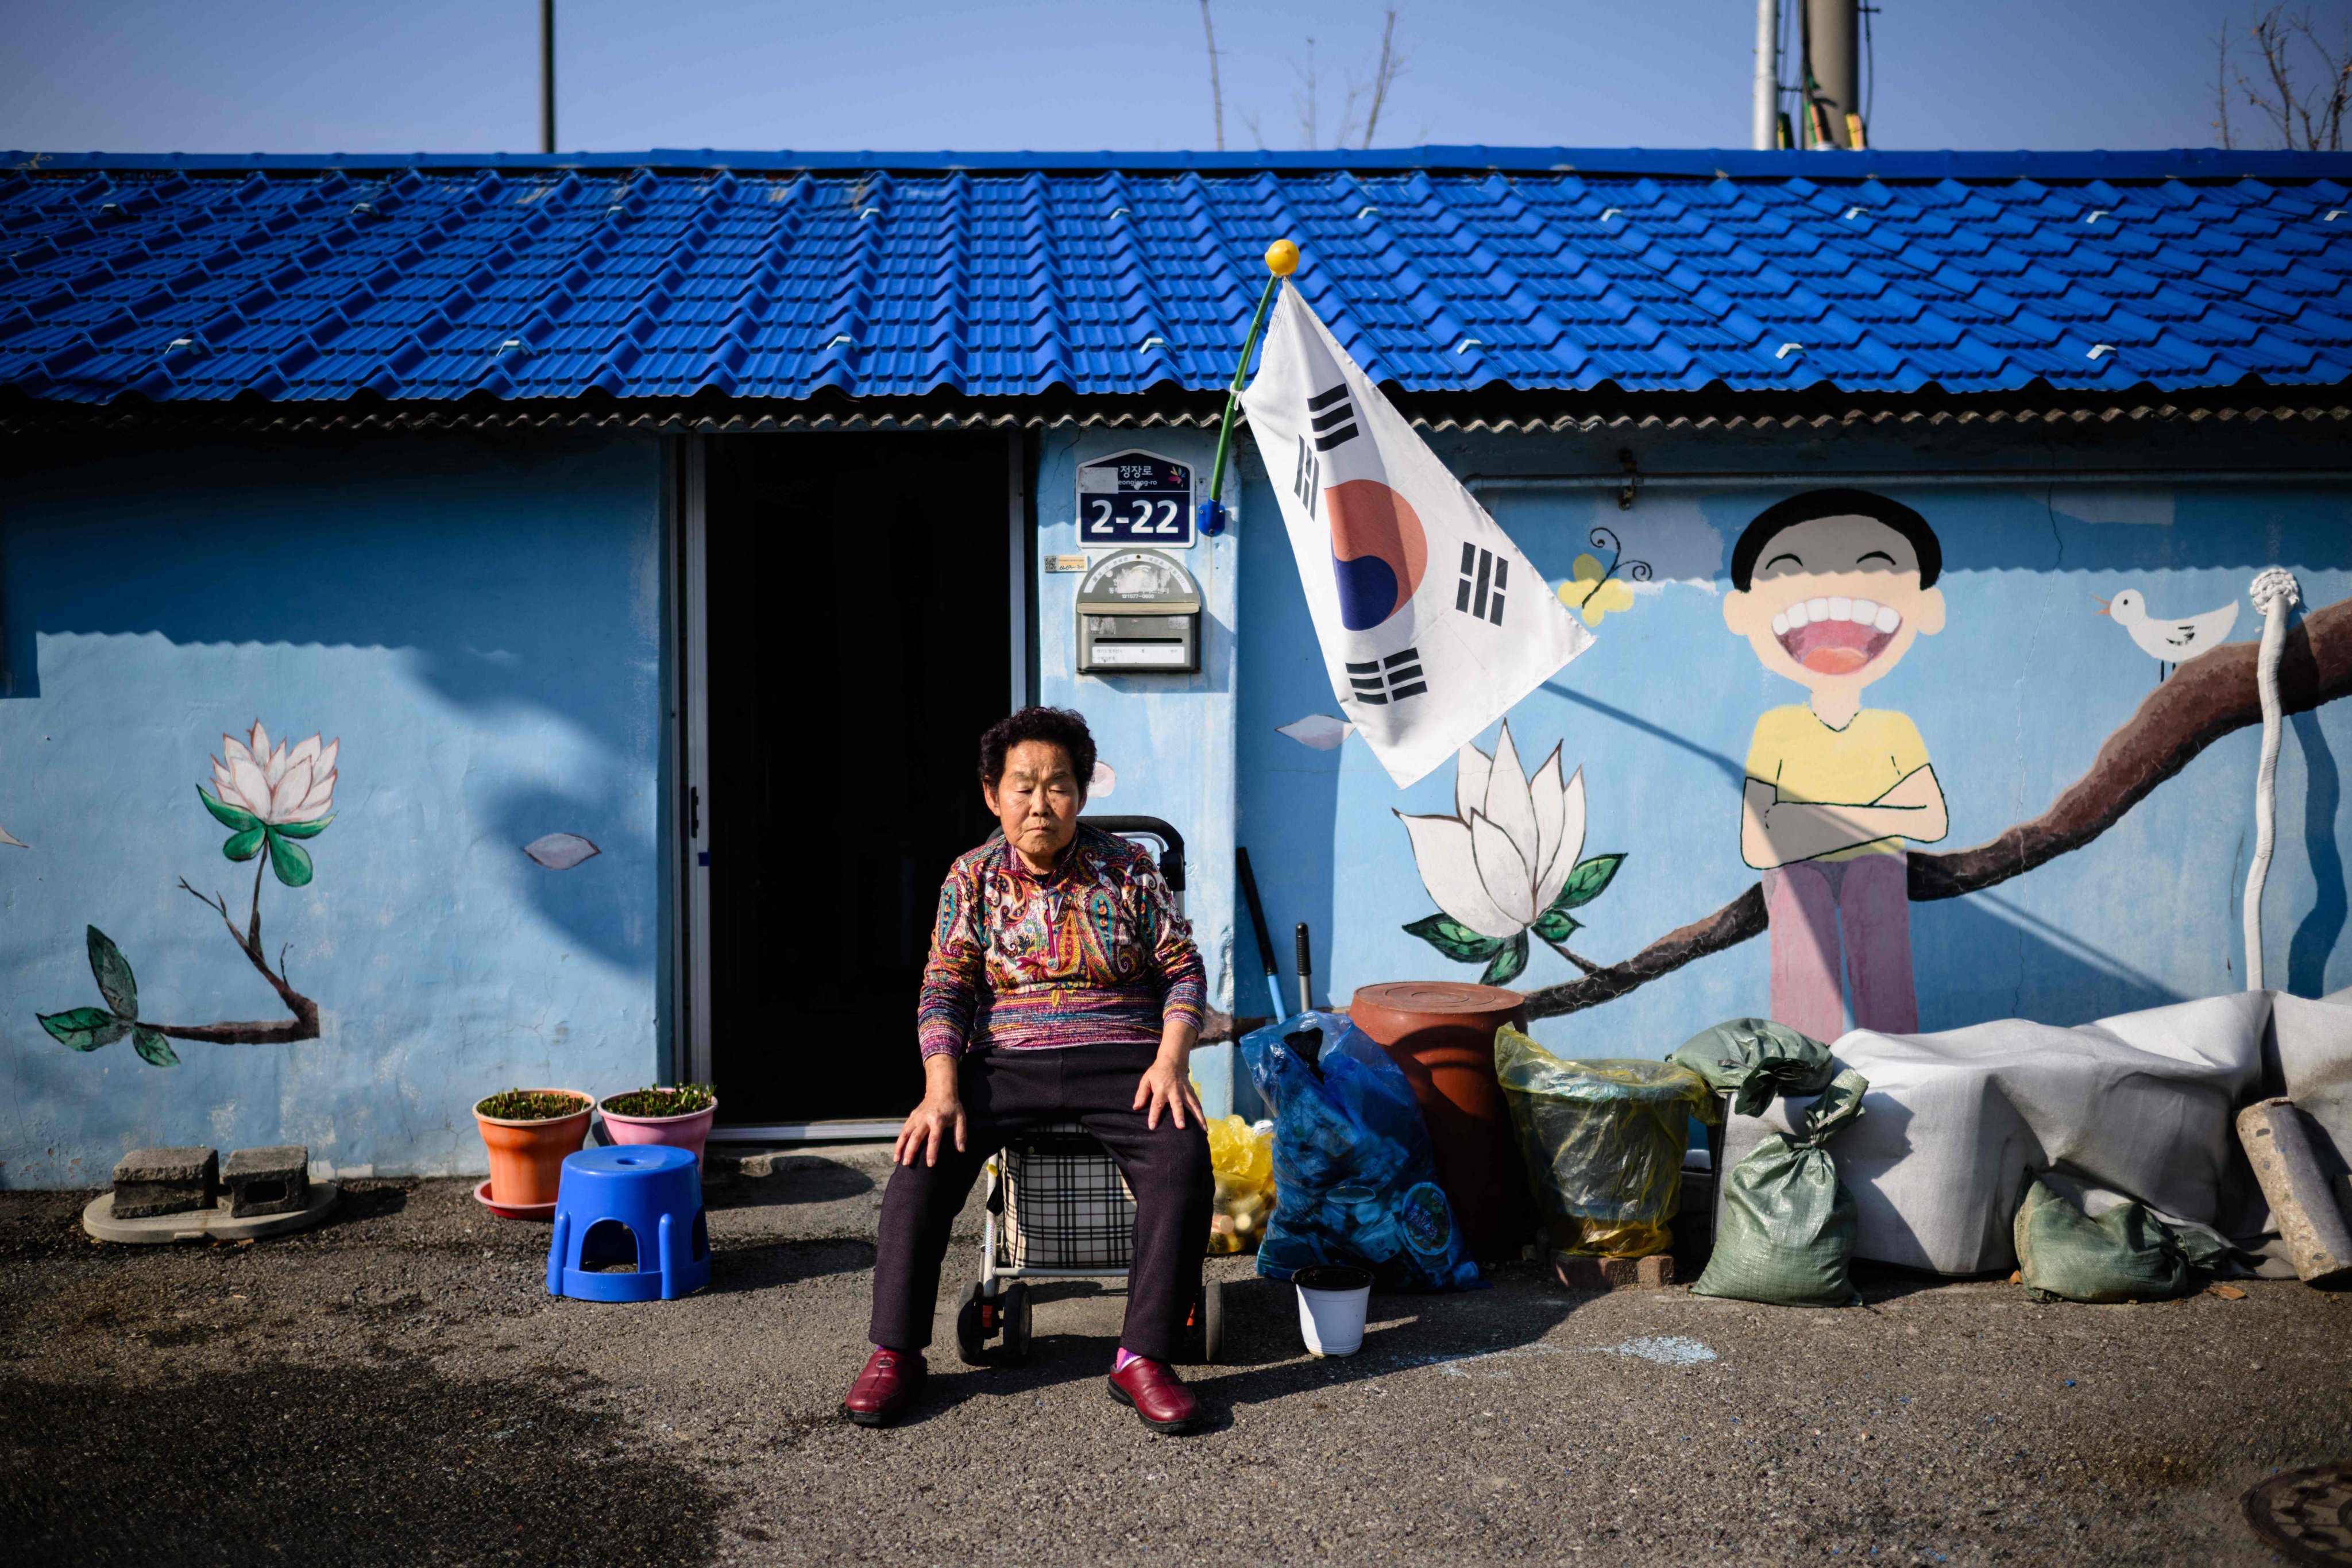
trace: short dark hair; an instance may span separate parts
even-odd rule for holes
[[[1096,746],[1084,716],[1075,710],[1030,705],[1015,711],[989,727],[981,739],[980,775],[983,784],[992,789],[1003,777],[1009,750],[1024,742],[1042,742],[1060,747],[1068,758],[1083,795],[1088,791],[1097,759]]]
[[[1741,533],[1731,554],[1730,575],[1736,591],[1750,590],[1755,571],[1766,545],[1777,535],[1801,523],[1826,517],[1857,515],[1872,518],[1896,532],[1911,544],[1918,560],[1921,588],[1933,587],[1940,574],[1942,563],[1939,540],[1927,521],[1916,510],[1889,498],[1856,489],[1826,489],[1805,492],[1780,500],[1755,518]]]

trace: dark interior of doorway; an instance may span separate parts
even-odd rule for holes
[[[712,1069],[727,1121],[740,1123],[898,1117],[919,1102],[922,1080],[913,1018],[940,886],[948,865],[992,829],[976,784],[976,740],[1010,705],[1007,454],[1003,435],[909,434],[755,435],[711,439],[706,473]]]

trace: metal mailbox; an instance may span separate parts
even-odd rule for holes
[[[1158,549],[1129,549],[1107,555],[1093,564],[1078,586],[1077,604],[1077,672],[1091,674],[1192,674],[1200,669],[1200,628],[1203,602],[1196,582],[1177,560]]]

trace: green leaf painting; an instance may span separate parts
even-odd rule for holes
[[[142,1026],[133,1029],[133,1048],[142,1058],[152,1066],[168,1068],[179,1065],[179,1059],[163,1036],[155,1030]]]
[[[1403,930],[1428,942],[1448,958],[1465,962],[1482,962],[1495,954],[1504,944],[1501,940],[1480,935],[1441,912],[1406,925]]]
[[[1580,923],[1556,903],[1538,918],[1532,928],[1537,936],[1550,943],[1561,942],[1576,931],[1582,928]]]
[[[84,1006],[58,1014],[35,1016],[43,1028],[59,1042],[77,1051],[91,1052],[122,1038],[132,1026],[102,1007]]]
[[[254,814],[215,798],[198,786],[198,793],[207,810],[223,825],[241,834],[258,826],[260,819]]]
[[[1565,911],[1589,902],[1609,886],[1624,857],[1623,853],[1605,853],[1580,861],[1573,867],[1549,909]]]
[[[307,839],[316,837],[334,821],[332,815],[311,822],[288,822],[270,825],[272,833],[282,838]]]
[[[290,889],[307,886],[313,879],[314,870],[310,856],[302,847],[283,837],[275,826],[266,828],[272,868],[280,882]]]
[[[93,925],[86,930],[89,963],[100,994],[118,1018],[135,1023],[139,1011],[137,986],[131,969],[117,945]]]
[[[1530,951],[1527,933],[1522,931],[1505,944],[1497,944],[1500,948],[1481,975],[1481,983],[1491,985],[1505,985],[1520,974],[1526,967]]]

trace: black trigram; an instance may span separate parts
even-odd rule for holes
[[[1508,560],[1466,541],[1462,546],[1461,578],[1457,587],[1456,609],[1478,618],[1487,619],[1499,627],[1503,621],[1505,591],[1508,566]]]
[[[1319,457],[1303,434],[1298,439],[1293,486],[1295,494],[1312,518],[1318,516],[1320,492],[1319,480]]]
[[[1401,700],[1425,693],[1427,689],[1417,648],[1408,647],[1383,659],[1346,665],[1353,695],[1358,701],[1370,705],[1384,705],[1392,700]]]
[[[1360,435],[1345,382],[1308,399],[1307,404],[1316,447],[1318,451],[1328,451]]]

